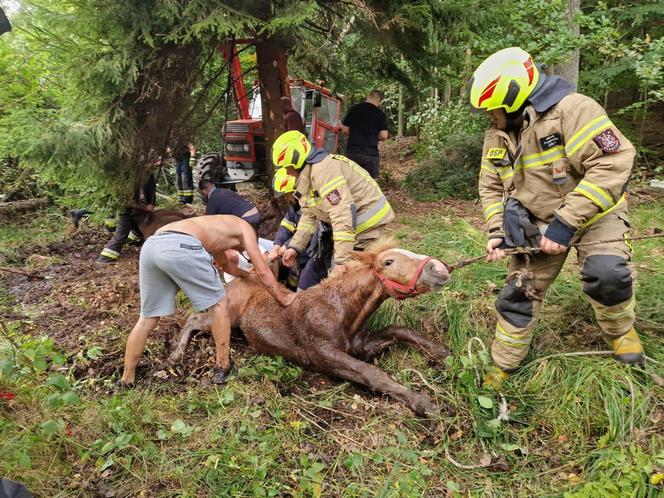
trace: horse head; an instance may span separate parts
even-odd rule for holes
[[[354,259],[371,267],[373,273],[383,286],[388,294],[396,299],[402,299],[416,296],[423,293],[440,290],[448,283],[450,278],[449,267],[443,262],[434,258],[398,248],[396,242],[388,239],[377,242],[365,251],[352,253]]]

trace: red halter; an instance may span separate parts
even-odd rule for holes
[[[417,282],[420,277],[425,265],[433,258],[431,257],[425,257],[419,264],[413,276],[407,285],[388,279],[380,274],[374,269],[372,269],[373,272],[385,288],[386,292],[392,297],[398,300],[404,299],[408,297],[413,297],[419,295],[419,293],[416,289]]]

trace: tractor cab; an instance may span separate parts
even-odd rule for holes
[[[223,151],[206,154],[199,159],[199,165],[203,162],[208,163],[217,174],[217,185],[227,185],[256,180],[267,175],[267,165],[270,155],[266,147],[262,116],[262,108],[260,88],[256,83],[248,95],[244,87],[242,70],[237,56],[238,52],[235,44],[224,44],[221,50],[228,63],[232,78],[238,119],[225,121],[222,133]],[[295,110],[302,116],[307,136],[311,143],[332,153],[338,152],[340,143],[340,131],[339,124],[342,101],[341,97],[333,94],[329,89],[303,79],[293,79],[289,81],[290,96]]]

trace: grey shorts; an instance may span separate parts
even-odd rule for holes
[[[202,246],[198,239],[189,235],[165,232],[148,238],[141,249],[139,267],[139,277],[142,317],[156,317],[170,315],[175,312],[175,295],[180,288],[188,297],[197,312],[207,309],[219,302],[224,297],[224,289],[217,270],[213,265],[213,258]]]

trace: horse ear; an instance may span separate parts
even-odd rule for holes
[[[354,251],[350,254],[352,259],[368,266],[373,266],[375,255],[371,253],[362,251]]]

